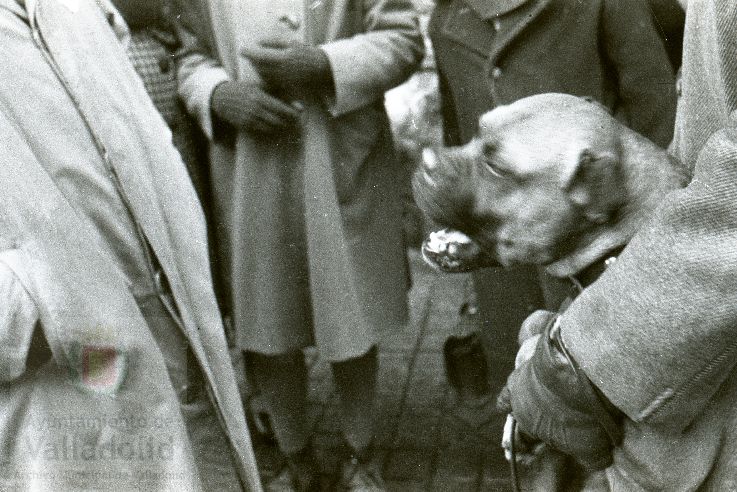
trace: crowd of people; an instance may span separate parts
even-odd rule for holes
[[[407,323],[409,278],[403,211],[409,176],[397,159],[383,94],[407,80],[419,67],[426,49],[416,9],[409,0],[0,0],[0,323],[0,488],[15,490],[385,490],[374,449],[379,333]],[[597,462],[578,482],[586,490],[737,490],[737,290],[734,279],[737,260],[737,3],[725,0],[593,0],[437,0],[429,24],[446,146],[463,145],[475,137],[482,114],[530,95],[557,92],[596,100],[626,125],[669,151],[694,176],[688,187],[671,194],[611,268],[561,315],[539,316],[545,334],[531,358],[514,369],[518,328],[534,309],[556,310],[564,289],[542,270],[492,268],[474,274],[493,393],[504,391],[523,435],[551,444],[581,463]],[[330,365],[340,404],[340,427],[346,446],[336,473],[327,476],[318,466],[307,420],[307,370],[303,349],[313,346]],[[287,467],[262,485],[237,380],[243,375],[263,404]],[[563,345],[588,384],[562,384],[549,344]],[[602,437],[601,408],[617,422],[623,438],[613,444]],[[245,375],[231,362],[233,350],[243,355]],[[586,406],[588,386],[594,386],[599,405]]]

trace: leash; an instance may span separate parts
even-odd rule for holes
[[[513,491],[516,492],[521,492],[518,472],[517,467],[515,438],[517,429],[517,421],[511,416],[511,429],[510,450],[509,448],[510,456],[510,472],[512,481]]]
[[[616,261],[624,246],[620,246],[609,252],[603,260],[595,263],[578,275],[567,277],[575,290],[574,295],[569,296],[561,305],[558,314],[562,314],[576,297],[587,287],[592,283],[608,268]],[[584,389],[584,395],[590,401],[598,399],[592,384],[585,376],[580,373],[580,369],[571,356],[560,338],[560,332],[558,322],[560,316],[556,316],[548,324],[552,324],[551,333],[557,347],[572,368],[577,379]],[[517,429],[518,425],[516,419],[510,414],[511,423],[509,452],[510,456],[510,475],[514,492],[522,492],[519,477],[519,471],[517,467],[516,444]],[[621,440],[621,432],[611,416],[599,411],[599,405],[592,405],[597,419],[604,428],[609,437],[616,446]],[[547,325],[544,331],[548,331]]]

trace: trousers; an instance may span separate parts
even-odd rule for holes
[[[254,382],[255,388],[265,403],[280,450],[287,455],[295,454],[304,449],[310,442],[312,432],[308,427],[307,401],[308,372],[303,353],[300,351],[282,355],[272,356],[249,352],[245,353],[247,375]],[[375,423],[375,400],[378,359],[375,346],[364,355],[344,361],[331,363],[332,374],[339,399],[342,434],[354,454],[361,454],[367,451],[373,439]]]

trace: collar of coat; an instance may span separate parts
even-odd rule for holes
[[[130,41],[130,33],[126,23],[117,10],[109,0],[95,0],[98,5],[106,16],[108,22],[123,46],[126,48]],[[28,23],[30,19],[35,19],[35,15],[38,6],[39,0],[0,0],[0,7],[5,7]],[[80,0],[55,0],[73,11],[78,8],[86,8],[86,6],[82,6]]]
[[[463,0],[469,7],[475,11],[478,16],[485,20],[488,20],[508,13],[530,2],[530,0]]]
[[[4,8],[8,10],[25,20],[27,19],[26,15],[25,2],[24,0],[0,0],[0,8]]]

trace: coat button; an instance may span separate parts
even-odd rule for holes
[[[501,77],[502,73],[502,69],[499,67],[493,67],[491,74],[493,79],[498,79]]]

